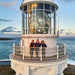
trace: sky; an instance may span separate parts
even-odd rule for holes
[[[19,8],[22,2],[22,0],[0,0],[0,37],[5,36],[11,36],[12,37],[16,35],[14,34],[18,35],[22,33],[21,32],[22,27],[21,29],[22,23],[22,13]],[[55,2],[58,6],[59,8],[57,12],[57,27],[59,25],[60,35],[71,36],[75,36],[75,0],[55,0]],[[59,24],[58,22],[58,12],[59,14]]]
[[[58,3],[59,8],[58,13],[59,11],[59,23],[60,33],[64,35],[71,36],[75,36],[75,0],[57,0],[59,1],[56,0],[57,5]]]

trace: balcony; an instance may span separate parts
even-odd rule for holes
[[[20,59],[25,60],[34,60],[39,61],[52,60],[57,60],[65,57],[66,55],[65,49],[65,45],[63,44],[59,44],[58,42],[57,47],[53,48],[45,48],[44,52],[42,49],[44,48],[40,47],[38,53],[38,57],[36,54],[37,50],[36,52],[35,47],[33,51],[31,51],[33,53],[33,57],[31,57],[30,53],[30,48],[25,48],[22,46],[21,48],[20,44],[14,44],[13,47],[13,56]]]

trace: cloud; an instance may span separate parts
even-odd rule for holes
[[[68,32],[64,34],[68,35],[71,35],[73,33],[71,32]]]
[[[0,19],[0,22],[10,22],[12,20],[4,19]]]
[[[15,7],[10,7],[11,10],[13,10],[18,13],[20,11],[14,8]]]
[[[58,32],[61,34],[63,34],[64,30],[65,29],[62,29]]]
[[[17,2],[18,1],[13,1],[9,3],[4,2],[0,2],[0,5],[4,7],[10,7],[16,4]]]
[[[62,36],[75,36],[75,33],[71,33],[73,32],[69,29],[65,30],[64,29],[60,29],[59,33],[61,37]]]
[[[8,27],[3,29],[0,31],[0,33],[5,34],[21,34],[21,31],[17,30],[17,28],[12,27]]]
[[[17,0],[16,1],[12,1],[8,3],[6,2],[0,2],[0,6],[6,7],[12,9],[10,10],[15,10],[13,11],[18,12],[18,11],[15,7],[11,7],[17,4]]]

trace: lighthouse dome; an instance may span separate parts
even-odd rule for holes
[[[52,2],[53,4],[54,0],[24,0],[24,3],[29,2],[40,1],[51,2]]]

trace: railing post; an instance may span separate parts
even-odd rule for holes
[[[64,55],[66,55],[66,45],[64,43]]]
[[[15,56],[15,43],[13,43],[13,56]]]
[[[51,34],[51,25],[49,28],[49,34]]]
[[[57,44],[57,59],[59,59],[59,46]]]
[[[24,59],[24,46],[22,47],[23,49],[23,61]]]
[[[40,55],[40,61],[42,61],[42,47],[40,47],[41,54]]]

